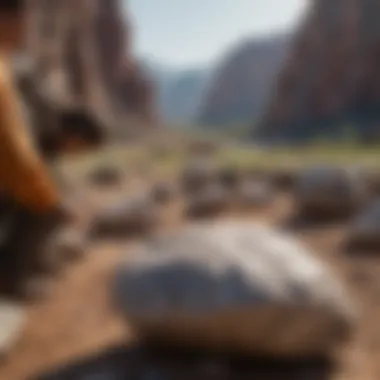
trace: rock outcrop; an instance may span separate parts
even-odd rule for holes
[[[245,41],[228,53],[225,59],[217,69],[203,97],[201,110],[200,108],[197,122],[201,125],[228,125],[242,123],[249,123],[252,119],[259,120],[266,105],[277,74],[285,57],[289,42],[289,36],[279,35]]]
[[[113,296],[117,306],[128,319],[129,323],[144,339],[187,347],[194,347],[219,351],[223,350],[262,356],[298,358],[329,355],[331,349],[349,337],[356,320],[356,310],[345,288],[329,269],[310,252],[291,237],[262,225],[246,222],[229,221],[192,224],[174,232],[151,238],[143,248],[117,269],[114,278]]]
[[[30,75],[41,95],[58,109],[73,112],[83,111],[99,119],[107,125],[118,123],[129,115],[152,125],[154,120],[153,89],[148,80],[142,75],[131,51],[132,32],[130,23],[122,10],[122,3],[118,0],[97,1],[79,0],[63,0],[55,1],[31,0],[28,11],[28,39],[25,53],[31,60]]]
[[[365,173],[359,169],[330,166],[313,166],[302,171],[295,182],[294,191],[295,201],[301,216],[307,219],[337,217],[345,217],[350,216],[358,211],[368,202],[369,196],[368,185],[365,180]]]
[[[333,1],[319,0],[311,2],[311,6],[294,40],[288,59],[281,72],[267,112],[261,124],[253,134],[257,139],[272,140],[303,140],[317,136],[322,138],[349,133],[355,133],[356,137],[369,140],[379,136],[379,118],[380,84],[378,75],[380,40],[380,30],[377,20],[380,13],[380,2],[372,0],[339,0]],[[345,129],[351,123],[352,130]]]

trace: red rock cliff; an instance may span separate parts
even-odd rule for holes
[[[380,77],[378,73],[380,65],[380,25],[377,20],[380,15],[380,2],[376,0],[314,0],[305,18],[295,39],[287,62],[280,73],[279,79],[264,120],[256,131],[257,137],[276,138],[306,138],[319,134],[328,134],[340,133],[339,128],[349,122],[356,126],[358,134],[368,138],[379,135],[380,107]]]
[[[155,114],[152,85],[141,73],[135,62],[131,49],[131,27],[125,14],[120,0],[29,0],[29,27],[27,49],[33,63],[33,75],[35,82],[47,98],[62,108],[71,109],[80,108],[85,109],[102,119],[113,122],[122,120],[126,116],[134,116],[151,125],[155,120]]]
[[[245,124],[252,120],[256,121],[260,118],[269,96],[277,74],[285,57],[288,46],[289,36],[276,35],[262,38],[244,41],[228,53],[212,79],[209,87],[202,100],[202,105],[198,120],[200,125],[224,125]]]

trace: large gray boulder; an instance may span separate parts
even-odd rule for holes
[[[326,267],[303,247],[288,237],[267,227],[247,222],[225,221],[221,222],[192,224],[178,231],[150,239],[142,250],[117,269],[114,280],[114,295],[117,305],[144,339],[158,342],[173,343],[185,346],[241,352],[248,354],[271,355],[280,357],[322,355],[349,336],[355,317],[354,309],[342,285]]]
[[[360,170],[341,167],[336,167],[335,166],[317,166],[306,169],[299,175],[295,183],[294,194],[295,200],[299,210],[302,215],[308,217],[347,216],[352,215],[366,203],[369,197],[368,183],[365,179],[364,173]]]

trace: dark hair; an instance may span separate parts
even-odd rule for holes
[[[0,0],[0,12],[16,12],[21,10],[23,4],[23,0]]]

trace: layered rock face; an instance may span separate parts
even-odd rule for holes
[[[198,123],[202,125],[226,125],[249,122],[260,118],[269,98],[270,92],[285,57],[289,42],[289,36],[271,36],[264,38],[245,41],[228,54],[215,73],[204,95],[198,117]]]
[[[293,43],[289,57],[281,72],[267,112],[260,126],[254,133],[255,137],[265,139],[291,140],[313,138],[320,135],[329,137],[345,133],[343,129],[350,122],[353,126],[354,132],[362,138],[369,140],[380,135],[379,125],[380,79],[378,72],[380,61],[380,28],[377,20],[380,13],[380,2],[375,0],[319,0],[313,2]]]
[[[131,53],[131,27],[124,17],[121,0],[60,0],[56,1],[40,0],[30,0],[28,4],[28,29],[27,54],[31,59],[31,76],[43,97],[60,109],[72,110],[83,110],[101,120],[106,124],[121,120],[125,116],[134,116],[150,123],[154,120],[153,89],[149,82],[140,72]]]
[[[326,358],[350,336],[357,319],[356,308],[345,288],[327,267],[302,245],[283,233],[255,223],[230,220],[192,223],[176,231],[154,236],[133,255],[128,257],[128,262],[118,266],[113,276],[113,286],[111,296],[116,306],[126,317],[130,326],[146,341],[165,344],[174,347],[196,349],[210,353],[223,352],[279,359]]]

